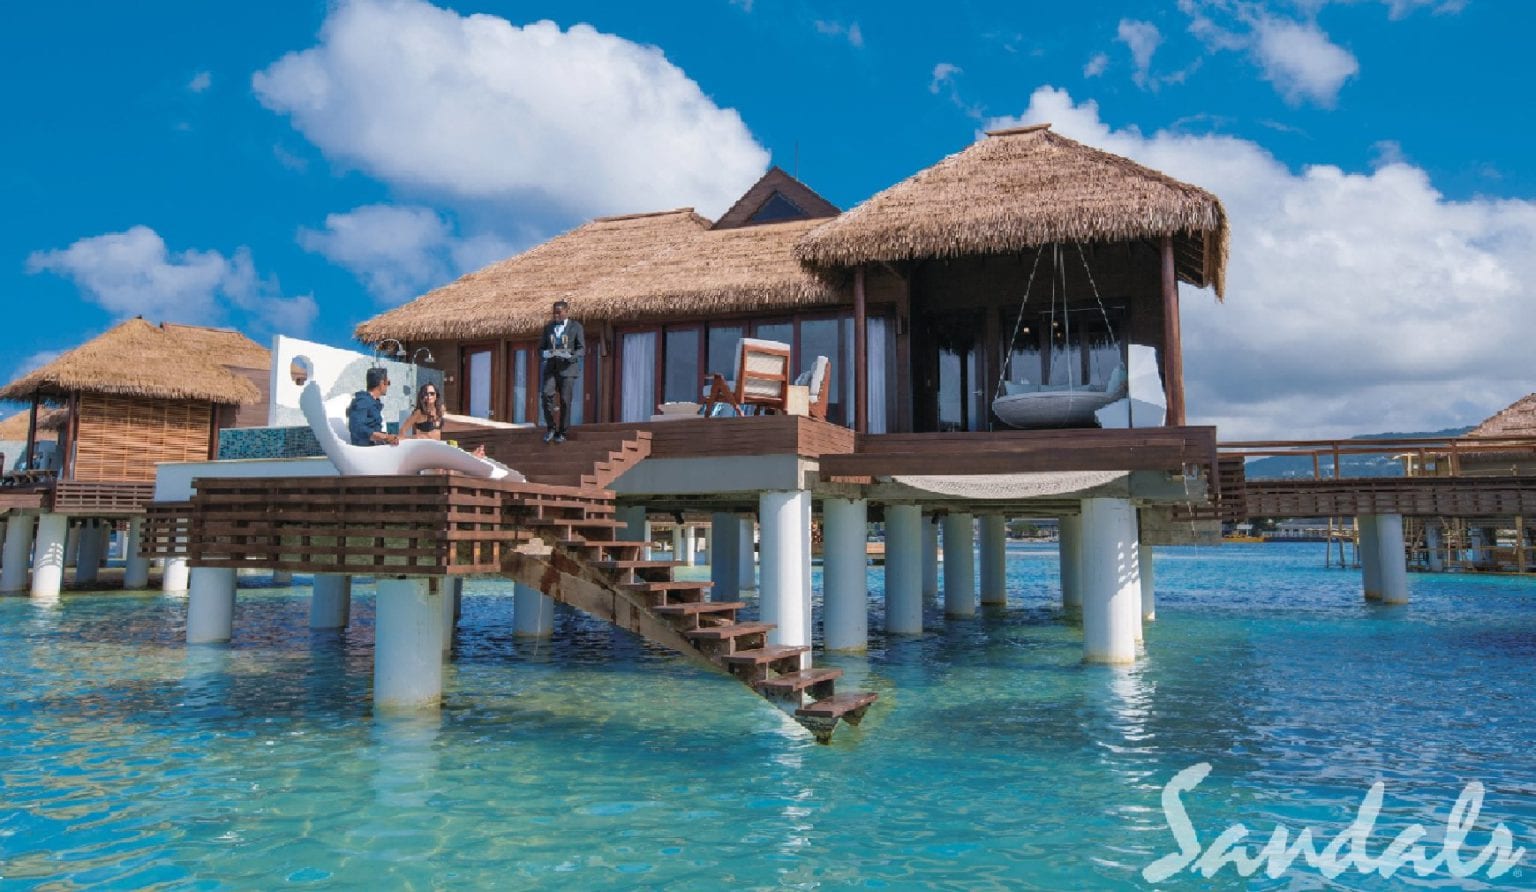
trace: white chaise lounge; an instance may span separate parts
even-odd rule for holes
[[[311,380],[301,393],[300,406],[323,451],[343,476],[384,476],[417,474],[425,470],[451,470],[479,478],[521,481],[525,479],[522,474],[494,460],[478,457],[440,440],[418,439],[403,440],[396,446],[383,445],[367,447],[350,445],[346,421],[329,414],[317,384]]]

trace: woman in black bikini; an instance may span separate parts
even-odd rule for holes
[[[416,404],[412,413],[401,426],[401,437],[405,439],[423,438],[440,440],[444,413],[436,386],[432,383],[419,388]]]
[[[435,384],[427,384],[419,389],[416,405],[413,411],[400,428],[402,439],[430,439],[441,440],[444,416],[444,409]],[[484,445],[479,445],[470,453],[483,459],[486,455]]]

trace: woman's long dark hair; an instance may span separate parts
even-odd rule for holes
[[[418,395],[416,401],[416,410],[435,422],[440,424],[443,420],[444,412],[444,401],[441,389],[438,385],[430,382],[418,388]],[[434,406],[429,409],[426,404],[426,397],[429,387],[436,396]]]

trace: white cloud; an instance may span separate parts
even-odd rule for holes
[[[1126,19],[1121,19],[1117,29],[1117,39],[1126,45],[1130,51],[1136,69],[1133,78],[1137,85],[1146,88],[1152,84],[1149,73],[1152,57],[1162,41],[1162,35],[1153,23]]]
[[[1102,75],[1107,68],[1109,63],[1109,58],[1106,53],[1100,52],[1094,54],[1085,65],[1083,71],[1084,78],[1093,78]]]
[[[375,297],[383,303],[396,304],[416,296],[463,273],[512,254],[512,247],[492,234],[468,239],[456,238],[450,223],[430,208],[374,205],[326,216],[323,230],[303,228],[298,232],[298,242],[304,249],[321,254],[355,274]]]
[[[963,72],[962,68],[954,64],[946,62],[942,62],[935,65],[932,73],[929,91],[933,94],[939,94],[941,89],[951,84],[954,78]]]
[[[241,247],[228,257],[217,251],[189,250],[171,253],[162,237],[150,227],[139,225],[124,231],[80,239],[67,248],[33,253],[26,262],[29,273],[50,272],[72,280],[87,299],[119,317],[143,315],[150,319],[202,323],[220,321],[234,308],[262,328],[296,334],[305,334],[317,311],[312,296],[283,297],[275,281],[258,277],[249,250]]]
[[[1536,375],[1528,340],[1536,319],[1536,202],[1507,199],[1450,200],[1438,192],[1422,168],[1393,162],[1365,174],[1323,164],[1293,172],[1257,143],[1227,136],[1112,129],[1102,122],[1094,102],[1075,104],[1065,91],[1041,87],[1021,118],[992,120],[990,127],[1049,121],[1059,132],[1208,188],[1222,199],[1231,219],[1232,241],[1226,304],[1184,287],[1183,313],[1186,383],[1192,422],[1219,424],[1223,439],[1329,436],[1388,430],[1430,430],[1476,422],[1531,391]]]
[[[265,106],[290,118],[294,126],[330,157],[395,185],[447,199],[517,203],[569,217],[693,205],[709,215],[720,212],[762,174],[770,159],[734,110],[720,108],[660,51],[579,24],[564,31],[548,20],[519,27],[492,15],[463,16],[416,0],[351,0],[332,8],[316,46],[287,55],[253,77],[254,91]]]
[[[62,355],[63,350],[44,350],[33,353],[22,360],[8,380],[15,380],[27,374],[52,362]]]
[[[818,32],[824,35],[835,37],[843,37],[853,46],[857,48],[863,47],[864,41],[860,26],[856,21],[851,24],[847,25],[837,21],[823,20],[815,20],[814,26]]]
[[[1333,43],[1317,25],[1269,18],[1263,18],[1255,26],[1254,56],[1262,67],[1265,78],[1274,83],[1286,100],[1294,104],[1307,99],[1324,106],[1333,106],[1344,82],[1359,71],[1358,62],[1350,52]]]
[[[739,8],[748,13],[753,12],[754,0],[729,0],[730,4]]]
[[[205,70],[197,72],[190,80],[187,85],[187,89],[191,92],[196,93],[202,93],[206,91],[211,87],[212,81],[211,72]]]

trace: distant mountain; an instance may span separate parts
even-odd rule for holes
[[[1250,460],[1245,467],[1247,479],[1264,479],[1313,478],[1312,457],[1308,456],[1276,456]],[[1403,477],[1403,463],[1387,454],[1376,455],[1345,455],[1341,457],[1341,477]],[[1348,439],[1355,440],[1397,439],[1459,436],[1471,431],[1474,426],[1469,425],[1464,427],[1427,432],[1400,433],[1396,432],[1358,435]],[[1333,475],[1332,455],[1322,455],[1319,460],[1321,474],[1326,477]]]

